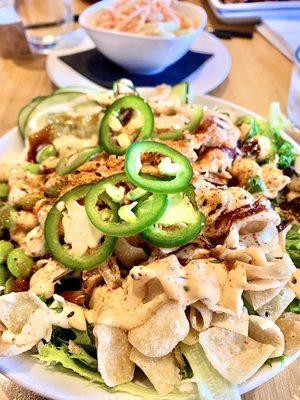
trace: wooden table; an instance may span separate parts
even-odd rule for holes
[[[253,40],[235,39],[224,41],[232,56],[232,68],[229,76],[224,83],[210,94],[235,102],[240,105],[267,116],[269,104],[273,99],[279,101],[285,110],[287,99],[292,63],[282,55],[257,33],[255,33]],[[0,58],[0,136],[16,125],[16,121],[19,109],[37,95],[47,95],[54,89],[47,76],[45,69],[45,57],[37,57],[29,60],[5,60]],[[300,362],[298,361],[278,376],[258,389],[243,396],[243,400],[300,400]],[[42,400],[42,398],[19,387],[4,377],[0,375],[0,400]],[[75,13],[80,12],[86,5],[85,0],[74,0]],[[215,27],[221,26],[207,9],[209,16],[209,24]],[[190,0],[198,4],[199,0]]]

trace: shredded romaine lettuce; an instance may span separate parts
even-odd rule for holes
[[[244,305],[247,309],[249,315],[259,315],[255,310],[252,305],[253,304],[250,304],[244,297],[243,300]]]
[[[273,102],[270,104],[269,115],[269,124],[271,128],[277,131],[285,130],[287,128],[291,127],[292,125],[290,120],[281,112],[280,105],[278,102]]]
[[[286,356],[284,355],[280,356],[275,358],[269,359],[265,362],[265,365],[267,365],[271,367],[271,368],[273,367],[273,363],[279,361],[282,367],[286,364],[285,363]]]
[[[160,395],[153,389],[137,384],[133,382],[128,382],[130,383],[123,384],[110,389],[111,392],[117,392],[119,391],[131,394],[136,396],[140,396],[144,400],[199,400],[199,396],[197,390],[191,391],[193,392],[187,391],[179,391],[180,387],[172,392],[166,395]]]
[[[184,355],[182,355],[183,358],[185,363],[183,368],[182,368],[180,372],[182,377],[182,379],[189,379],[193,377],[193,372],[189,363]]]
[[[300,268],[300,224],[295,224],[295,226],[294,224],[288,233],[287,232],[286,241],[286,249],[288,253],[292,259],[294,263],[297,268]]]
[[[200,344],[196,344],[192,346],[188,346],[184,344],[181,344],[181,351],[188,361],[193,371],[193,378],[190,379],[197,384],[199,393],[199,400],[236,400],[240,399],[240,395],[237,386],[230,383],[221,376],[212,366],[208,360]]]

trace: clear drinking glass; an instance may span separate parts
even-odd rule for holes
[[[72,31],[73,25],[72,0],[16,0],[17,9],[23,23],[28,41],[33,51],[40,53],[46,53],[57,45],[62,37]]]
[[[289,93],[288,104],[288,115],[293,124],[300,128],[300,47],[297,48],[295,55],[295,61],[292,73]]]

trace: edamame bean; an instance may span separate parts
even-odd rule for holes
[[[56,157],[57,153],[56,149],[55,148],[52,144],[49,144],[45,146],[37,153],[36,159],[37,163],[41,164],[42,163],[46,160],[51,157]]]
[[[8,255],[14,248],[13,244],[10,242],[2,240],[0,240],[0,265],[4,263],[7,259]]]
[[[31,257],[30,257],[24,253],[24,252],[21,248],[17,248],[17,249],[12,250],[9,254],[7,258],[7,267],[11,274],[17,278],[25,278],[29,276],[31,271],[34,264],[34,262]]]
[[[37,201],[41,200],[43,198],[41,195],[37,194],[28,194],[25,196],[20,198],[16,203],[19,206],[24,210],[27,211],[32,211]]]
[[[5,282],[4,287],[4,294],[6,294],[10,293],[14,291],[14,279],[13,277],[9,277],[7,281]]]
[[[0,208],[0,229],[9,229],[12,227],[13,223],[14,216],[16,212],[16,210],[12,207],[8,205],[4,205],[4,206]]]
[[[2,264],[0,264],[0,286],[5,286],[6,283],[9,277],[9,274],[7,268]]]
[[[34,163],[30,163],[30,164],[25,165],[24,170],[32,174],[41,174],[42,172],[40,165]]]
[[[9,185],[6,183],[0,183],[0,198],[3,199],[7,198],[9,193]]]

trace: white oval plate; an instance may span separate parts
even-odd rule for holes
[[[229,73],[231,68],[231,57],[226,47],[220,40],[210,33],[203,32],[191,48],[194,52],[210,53],[215,54],[196,71],[187,78],[195,93],[204,94],[208,93],[220,85],[225,80]],[[76,33],[77,37],[81,36],[81,43],[75,47],[66,49],[59,48],[48,56],[46,63],[46,68],[50,79],[57,87],[72,86],[76,85],[93,87],[97,88],[101,87],[80,74],[59,59],[59,56],[84,51],[95,47],[93,42],[87,36],[83,30],[79,29]]]
[[[81,400],[85,399],[94,400],[136,400],[138,397],[123,393],[111,394],[102,389],[98,386],[79,377],[74,374],[65,372],[56,367],[46,367],[33,358],[31,354],[27,353],[13,358],[0,358],[0,372],[7,376],[21,386],[38,394],[54,400]],[[300,351],[292,356],[285,359],[284,365],[278,361],[272,363],[272,366],[266,365],[261,368],[252,378],[239,386],[240,393],[243,394],[256,388],[269,380],[278,374],[300,356]],[[6,134],[0,141],[0,159],[6,154],[10,152],[19,152],[23,150],[23,142],[18,132],[17,127]],[[193,102],[211,107],[223,107],[232,109],[239,115],[250,114],[258,116],[249,110],[243,108],[226,101],[210,96],[196,96]],[[300,154],[300,146],[286,135],[285,138],[293,142]]]

